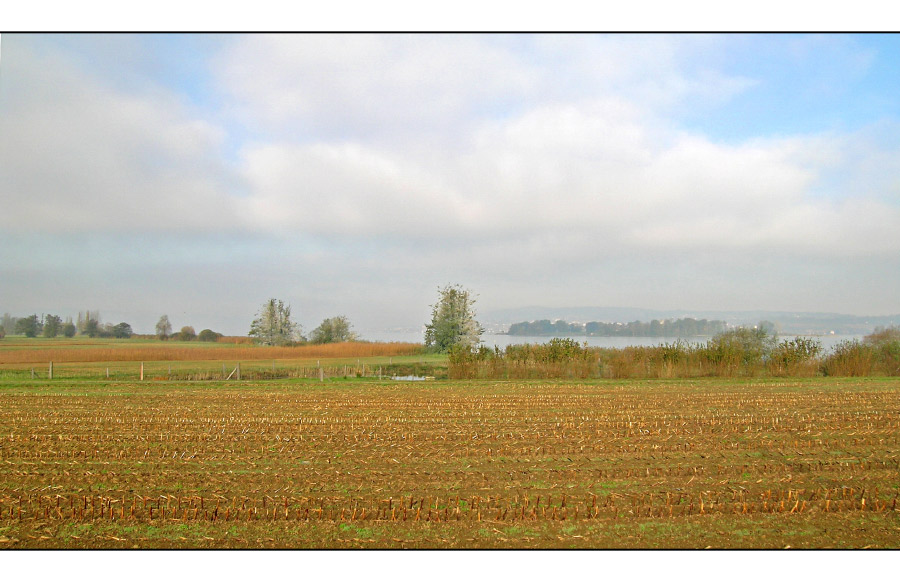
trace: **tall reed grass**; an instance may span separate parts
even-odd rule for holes
[[[771,376],[785,377],[842,376],[900,375],[900,332],[873,334],[862,341],[843,342],[826,355],[819,341],[800,337],[778,341],[776,337],[761,329],[738,328],[718,335],[703,343],[688,343],[681,341],[655,346],[633,346],[622,348],[600,348],[581,345],[572,340],[554,339],[543,345],[510,345],[504,349],[483,347],[457,349],[451,352],[449,360],[449,377],[463,379],[590,378],[628,379],[643,378],[740,377]]]
[[[0,352],[0,364],[19,364],[55,362],[173,361],[226,360],[257,360],[323,358],[351,358],[385,356],[417,355],[425,352],[422,344],[394,342],[350,342],[289,347],[254,346],[246,345],[227,347],[219,344],[197,345],[129,345],[126,341],[119,344],[100,347],[50,348],[36,350],[20,349]]]

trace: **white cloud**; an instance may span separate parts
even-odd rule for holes
[[[59,232],[109,231],[122,232],[201,229],[206,231],[235,226],[234,195],[238,185],[220,158],[224,135],[221,129],[192,115],[173,95],[160,91],[150,94],[134,95],[111,89],[100,80],[85,74],[60,55],[35,49],[29,39],[16,38],[13,43],[5,43],[0,130],[0,145],[3,161],[2,179],[8,228],[15,230]]]
[[[807,268],[819,286],[846,264],[892,264],[900,252],[899,147],[889,122],[860,131],[724,142],[678,124],[678,111],[726,101],[758,82],[722,71],[711,56],[723,41],[710,37],[255,36],[237,38],[214,62],[219,94],[204,101],[223,104],[220,112],[199,112],[172,87],[107,79],[99,65],[88,75],[83,64],[27,38],[5,43],[0,126],[2,150],[3,228],[11,245],[0,259],[21,282],[32,276],[15,263],[22,255],[47,272],[80,260],[99,280],[143,257],[161,278],[175,262],[183,272],[235,271],[233,290],[252,303],[285,289],[325,318],[354,300],[356,312],[398,313],[417,302],[427,305],[436,284],[459,281],[511,301],[532,302],[653,302],[659,277],[689,272],[697,284],[679,283],[679,302],[696,296],[706,302],[747,287],[747,273],[778,263],[779,278]],[[781,288],[773,276],[751,287],[775,303]],[[160,284],[141,279],[134,268],[128,294],[144,285],[159,294]],[[23,232],[62,236],[35,248]],[[47,277],[46,297],[56,292]],[[193,285],[178,289],[187,298]]]
[[[222,89],[233,97],[236,109],[248,123],[259,125],[281,137],[292,136],[304,142],[314,136],[321,138],[412,132],[419,135],[430,130],[450,131],[458,124],[465,124],[477,108],[503,105],[512,92],[526,91],[535,81],[529,71],[513,58],[504,47],[478,36],[387,35],[254,35],[240,38],[217,61],[216,68]]]

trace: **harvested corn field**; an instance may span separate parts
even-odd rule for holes
[[[900,547],[900,384],[895,380],[822,378],[813,380],[752,380],[517,382],[266,381],[229,384],[198,382],[40,382],[5,384],[0,391],[0,547],[32,548],[271,547],[317,548],[388,547],[489,547],[694,548],[717,547]]]

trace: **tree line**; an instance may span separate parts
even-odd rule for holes
[[[474,294],[461,286],[449,284],[438,289],[438,300],[432,307],[432,319],[426,325],[424,342],[427,352],[446,353],[458,346],[474,346],[479,344],[481,334],[485,331],[475,319]],[[327,318],[311,332],[309,340],[303,335],[301,326],[293,320],[290,305],[272,297],[262,305],[251,323],[249,334],[257,343],[264,345],[296,345],[304,343],[322,344],[340,342],[359,341],[346,315]]]
[[[77,321],[73,321],[71,316],[63,320],[60,316],[52,314],[34,314],[24,317],[15,317],[5,312],[0,321],[0,338],[10,335],[19,335],[27,337],[40,337],[52,338],[60,336],[71,338],[77,334],[89,337],[120,338],[129,338],[134,334],[131,325],[125,322],[114,324],[101,322],[99,311],[88,310],[78,313]]]
[[[299,345],[307,343],[318,344],[360,341],[347,316],[341,315],[327,318],[306,337],[301,327],[292,317],[291,306],[276,298],[271,298],[262,305],[251,323],[248,335],[258,344],[273,346]],[[432,307],[432,319],[426,326],[424,342],[427,350],[436,353],[446,353],[456,346],[477,346],[484,330],[475,318],[475,295],[461,285],[448,285],[438,289],[438,300]],[[106,337],[127,338],[133,335],[132,327],[125,322],[115,325],[101,323],[99,311],[79,312],[77,324],[69,317],[64,324],[59,316],[51,315],[16,318],[5,313],[0,328],[0,338],[10,329],[16,334],[31,337],[42,335],[46,337],[85,335],[91,337]],[[155,327],[155,335],[159,340],[200,341],[217,341],[223,335],[205,328],[198,335],[192,326],[185,326],[175,333],[168,315],[161,315]]]
[[[592,322],[582,323],[568,323],[563,320],[543,320],[515,323],[511,325],[507,333],[514,336],[552,336],[556,335],[569,336],[632,337],[684,337],[713,336],[726,330],[727,326],[726,321],[688,318],[678,319],[652,320],[648,322],[636,321],[625,323]]]
[[[342,315],[327,318],[316,328],[312,331],[309,338],[303,335],[302,326],[293,320],[291,313],[291,306],[278,299],[271,298],[263,304],[252,321],[248,335],[261,345],[275,346],[298,345],[308,343],[319,344],[358,341],[359,337],[352,329],[352,325],[347,317]]]

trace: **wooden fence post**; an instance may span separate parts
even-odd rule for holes
[[[141,362],[140,371],[140,380],[143,381],[144,379],[144,362]]]
[[[48,379],[52,380],[53,378],[53,363],[52,360],[49,364],[49,366]]]
[[[238,361],[237,366],[237,380],[240,381],[241,379],[241,373],[240,364]]]

